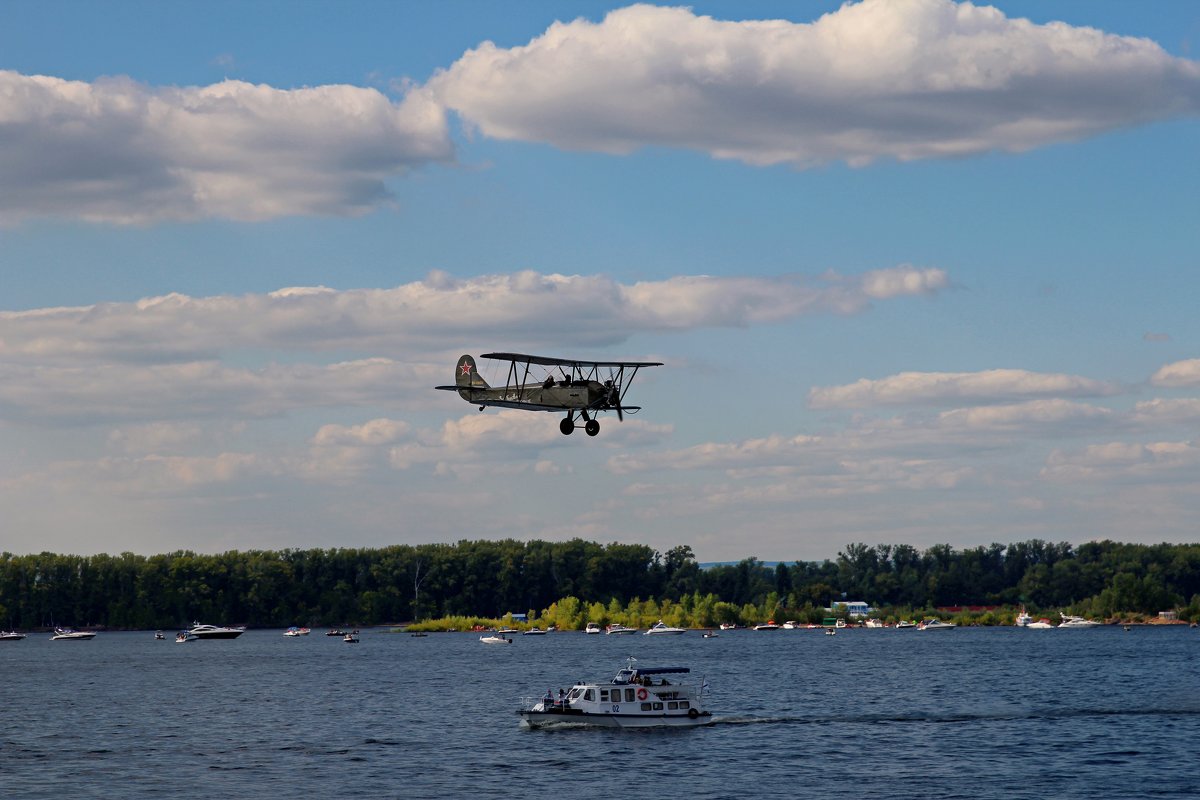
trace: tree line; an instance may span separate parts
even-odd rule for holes
[[[183,551],[149,556],[127,553],[118,555],[0,554],[0,627],[23,629],[68,625],[130,629],[175,628],[195,620],[265,627],[308,625],[384,624],[440,617],[502,618],[506,613],[555,611],[568,598],[580,604],[579,620],[598,607],[646,616],[678,607],[735,609],[737,621],[752,622],[747,616],[813,612],[843,600],[863,600],[875,606],[917,609],[972,605],[1027,605],[1031,610],[1064,608],[1102,618],[1175,609],[1183,619],[1200,620],[1200,545],[1096,542],[1076,546],[1035,541],[960,549],[940,544],[921,551],[909,545],[848,545],[832,560],[765,564],[756,559],[702,567],[685,544],[662,553],[644,544],[506,540],[373,548],[258,550],[205,554]]]

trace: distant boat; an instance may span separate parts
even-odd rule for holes
[[[755,625],[753,629],[756,631],[763,630],[770,631],[777,630],[781,627],[773,620],[769,620],[768,622]]]
[[[13,631],[0,631],[0,641],[19,641],[26,638],[26,634]]]
[[[598,623],[592,622],[588,622],[585,628],[585,633],[591,635],[599,635],[602,631]]]
[[[661,619],[642,635],[677,635],[685,633],[687,629],[669,626]]]
[[[157,630],[155,634],[155,640],[165,640],[165,635],[162,630]]]
[[[720,635],[713,631],[703,631],[703,638],[708,639],[712,638],[716,638]]]
[[[193,636],[185,631],[181,631],[176,635],[175,642],[178,643],[184,643],[196,641],[197,637]]]
[[[628,635],[638,633],[638,628],[628,628],[618,623],[614,623],[607,626],[605,631],[607,635]]]
[[[1102,623],[1086,619],[1080,616],[1067,615],[1059,611],[1062,621],[1058,627],[1060,629],[1082,629],[1099,627]]]
[[[527,636],[534,636],[545,635],[549,632],[541,629],[536,626],[524,632],[520,635]]]
[[[736,629],[737,626],[736,623],[730,623],[721,623],[719,627],[722,630],[731,630]]]
[[[902,620],[897,622],[896,629],[914,629],[918,627],[915,621],[909,620]]]
[[[354,633],[347,633],[342,640],[346,643],[359,643],[359,637]]]

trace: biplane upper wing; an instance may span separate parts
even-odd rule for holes
[[[591,367],[640,367],[661,366],[664,362],[608,361],[595,361],[575,359],[569,359],[504,352],[482,354],[480,357],[490,359],[548,366]]]

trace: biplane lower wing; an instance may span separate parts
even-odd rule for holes
[[[469,355],[460,356],[455,375],[456,385],[436,386],[438,390],[456,391],[466,401],[479,406],[480,410],[492,406],[527,410],[566,413],[559,429],[566,435],[576,429],[575,418],[577,413],[588,435],[593,436],[599,432],[599,424],[594,415],[603,411],[615,411],[621,421],[625,412],[636,413],[642,407],[623,405],[623,397],[641,367],[660,366],[662,362],[608,361],[586,361],[511,353],[488,353],[480,357],[509,363],[504,386],[491,386],[478,372],[474,359]]]

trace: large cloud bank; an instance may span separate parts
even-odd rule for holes
[[[154,88],[126,79],[107,79],[90,83],[0,70],[0,222],[38,216],[71,216],[96,221],[132,223],[217,217],[238,220],[259,220],[294,214],[354,214],[372,209],[388,198],[385,180],[419,164],[452,157],[444,111],[419,89],[396,103],[374,89],[337,85],[287,90],[230,80],[204,87]]]
[[[610,12],[599,24],[584,20],[556,24],[524,46],[505,49],[485,41],[427,84],[443,102],[491,138],[548,142],[561,148],[623,153],[651,145],[686,148],[756,164],[788,163],[801,167],[837,159],[860,165],[885,156],[904,160],[969,155],[993,150],[1022,151],[1050,143],[1078,139],[1114,128],[1200,112],[1200,64],[1171,56],[1153,42],[1060,23],[1037,25],[1023,19],[1009,19],[996,8],[939,0],[864,0],[805,24],[781,20],[721,21],[685,9],[637,5]]]

